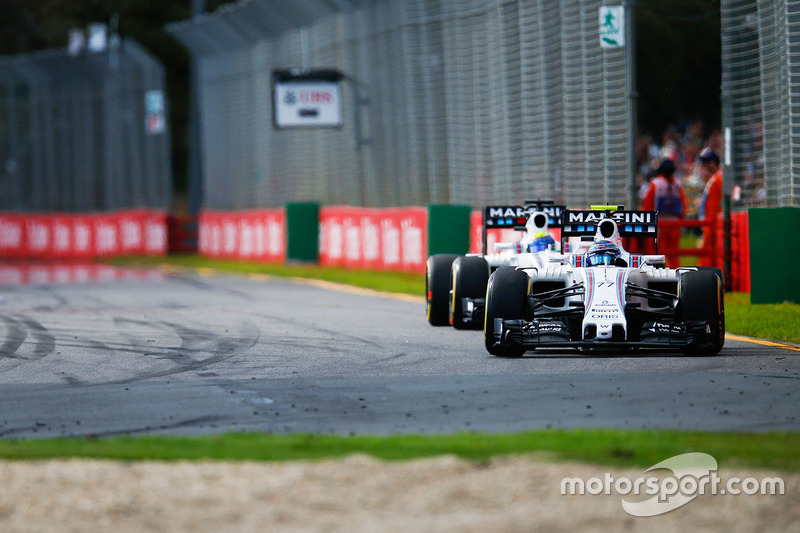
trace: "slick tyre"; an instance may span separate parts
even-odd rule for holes
[[[684,272],[681,276],[679,284],[679,321],[703,320],[708,322],[710,332],[707,336],[707,341],[687,348],[685,353],[693,355],[715,355],[723,348],[725,335],[724,292],[722,275],[719,269],[708,269]]]
[[[521,357],[525,352],[525,348],[520,345],[505,345],[495,344],[494,331],[494,319],[510,320],[527,318],[527,302],[528,280],[527,274],[512,267],[500,267],[489,278],[486,295],[486,303],[484,327],[484,336],[486,349],[490,354],[500,357]]]
[[[428,258],[426,268],[425,288],[426,294],[426,313],[428,322],[434,326],[449,326],[449,293],[450,287],[451,265],[458,255],[454,254],[436,254]]]
[[[449,322],[457,329],[476,329],[481,327],[483,320],[465,322],[462,298],[480,299],[485,297],[488,279],[490,273],[488,264],[483,257],[469,256],[462,256],[455,259],[452,264],[451,275],[451,289],[449,293]]]

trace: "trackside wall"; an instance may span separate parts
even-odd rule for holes
[[[140,209],[103,213],[73,214],[64,213],[42,214],[0,212],[0,259],[86,259],[127,255],[163,255],[167,253],[167,216],[165,211]]]

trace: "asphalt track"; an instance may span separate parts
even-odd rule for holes
[[[719,357],[692,358],[666,353],[601,356],[564,351],[537,352],[518,360],[495,359],[483,350],[481,332],[430,327],[424,319],[424,303],[276,279],[158,273],[147,278],[94,283],[0,286],[0,438],[145,434],[188,434],[239,431],[373,434],[478,431],[500,432],[542,428],[607,427],[755,431],[800,430],[800,350],[761,344],[731,336]]]

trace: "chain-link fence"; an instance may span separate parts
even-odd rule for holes
[[[105,51],[81,53],[72,57],[66,50],[50,51],[10,58],[0,58],[0,210],[36,212],[84,212],[136,207],[168,208],[171,201],[172,180],[165,104],[165,74],[162,65],[134,41],[124,39]]]
[[[726,167],[726,182],[733,186],[734,206],[800,206],[800,2],[793,0],[722,0],[723,110],[725,125],[731,129],[730,166]]]
[[[221,209],[278,206],[288,201],[315,200],[327,204],[382,206],[460,203],[476,206],[542,197],[578,206],[603,201],[629,203],[631,175],[624,48],[600,48],[600,8],[604,0],[294,0],[253,0],[192,21],[170,25],[167,29],[191,51],[199,67],[205,207]],[[344,126],[339,129],[273,129],[270,77],[273,68],[336,68],[348,76],[342,84]]]

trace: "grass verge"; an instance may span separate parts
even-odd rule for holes
[[[441,435],[349,436],[296,434],[286,435],[264,434],[228,434],[208,436],[176,437],[149,436],[94,439],[63,439],[20,441],[0,441],[0,459],[33,459],[71,457],[124,460],[247,460],[262,461],[313,460],[337,457],[357,452],[388,460],[404,460],[444,454],[453,454],[469,460],[482,462],[498,456],[513,454],[538,454],[547,460],[588,462],[616,466],[647,467],[672,456],[693,451],[708,453],[716,458],[722,470],[737,467],[762,468],[786,471],[800,471],[800,433],[723,433],[640,430],[577,429],[573,430],[544,430],[507,434],[466,433]]]
[[[752,337],[800,344],[800,306],[792,303],[772,304],[750,304],[750,294],[736,293],[726,294],[725,304],[726,310],[726,328],[729,332]]]

